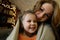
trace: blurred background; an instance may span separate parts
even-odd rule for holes
[[[23,11],[25,10],[32,9],[34,5],[38,0],[9,0],[17,6],[17,7]],[[60,7],[60,0],[56,0],[54,1],[58,1],[57,2],[59,5]]]

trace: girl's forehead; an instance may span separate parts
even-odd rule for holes
[[[25,17],[30,15],[34,15],[31,13],[26,13],[22,16]]]
[[[27,18],[31,17],[35,17],[35,14],[29,13],[25,14],[24,14],[22,18],[25,19],[23,18],[29,17]]]
[[[24,16],[25,17],[35,17],[35,15],[30,13],[29,13]]]
[[[35,21],[36,17],[35,14],[27,14],[23,16],[23,19],[27,19],[25,20],[30,19],[34,19]]]

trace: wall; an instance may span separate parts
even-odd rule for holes
[[[28,9],[32,9],[34,5],[36,2],[37,1],[39,0],[10,0],[11,2],[16,4],[17,7],[23,11]],[[60,0],[56,0],[59,5],[60,7]]]

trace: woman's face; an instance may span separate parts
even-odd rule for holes
[[[51,17],[53,9],[53,8],[52,4],[46,3],[45,3],[41,6],[40,10],[36,11],[35,14],[37,15],[38,21],[42,22],[46,21],[49,17]]]
[[[37,29],[37,19],[35,15],[33,14],[26,14],[23,19],[22,21],[23,27],[25,32],[30,34],[35,32]]]

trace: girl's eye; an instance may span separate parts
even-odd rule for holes
[[[26,21],[29,22],[31,22],[31,20]],[[35,23],[38,21],[33,21]]]
[[[37,21],[34,21],[35,24]]]
[[[31,20],[26,21],[29,22],[31,22]]]

